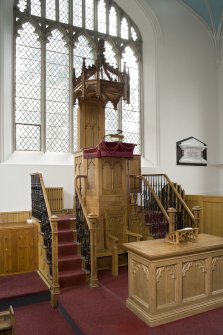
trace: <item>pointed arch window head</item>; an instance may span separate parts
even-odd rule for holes
[[[115,132],[119,129],[123,129],[126,141],[136,143],[138,152],[140,152],[140,118],[141,114],[140,95],[140,75],[142,48],[141,34],[136,25],[126,13],[112,0],[15,0],[15,7],[15,150],[22,150],[64,152],[73,152],[77,146],[77,104],[73,105],[72,78],[74,68],[76,77],[80,76],[84,57],[86,66],[90,66],[95,63],[98,39],[103,36],[105,40],[105,58],[107,63],[123,71],[124,61],[129,69],[131,86],[130,106],[124,101],[120,101],[115,112],[112,103],[108,103],[105,107],[105,133]],[[111,74],[112,80],[118,80],[115,74]],[[106,72],[102,75],[106,78]]]

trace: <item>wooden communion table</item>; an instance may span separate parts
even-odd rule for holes
[[[205,234],[199,234],[196,241],[189,241],[178,244],[170,244],[164,239],[125,243],[125,247],[127,248],[129,256],[128,263],[129,270],[128,271],[129,289],[128,298],[126,303],[127,307],[150,326],[155,326],[196,314],[209,310],[223,306],[223,238]]]

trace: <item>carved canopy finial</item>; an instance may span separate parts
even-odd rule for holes
[[[101,99],[104,103],[105,106],[108,101],[110,101],[116,110],[117,105],[121,97],[129,103],[130,96],[130,81],[129,74],[126,70],[126,66],[125,64],[123,72],[107,63],[104,56],[105,48],[105,43],[104,39],[99,39],[97,49],[97,58],[95,64],[87,67],[86,68],[85,59],[83,59],[82,71],[81,76],[76,78],[75,73],[75,68],[73,74],[73,82],[74,104],[76,100],[85,99],[91,98],[95,96],[97,99]]]

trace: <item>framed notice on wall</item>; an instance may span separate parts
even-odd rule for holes
[[[176,145],[177,161],[177,165],[191,165],[206,166],[207,164],[207,145],[204,143],[193,137],[188,137],[190,138],[187,138],[177,142]]]

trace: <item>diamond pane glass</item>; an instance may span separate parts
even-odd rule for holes
[[[54,30],[49,42],[46,46],[46,151],[65,152],[69,152],[69,55],[68,50],[64,45],[61,34],[58,30]]]
[[[118,128],[119,128],[119,118],[118,111],[114,110],[114,108],[111,102],[108,102],[105,108],[105,135],[112,134],[116,133]]]
[[[32,0],[31,3],[31,14],[37,16],[41,16],[41,0]]]
[[[68,9],[69,11],[69,1],[67,0],[59,0],[59,21],[61,22],[68,23],[69,14]]]
[[[128,23],[126,19],[127,18],[123,18],[121,22],[121,37],[125,39],[128,39],[129,37],[129,28]]]
[[[85,0],[85,20],[86,18],[85,27],[88,29],[93,30],[94,28],[94,0]]]
[[[103,0],[99,0],[98,3],[98,31],[102,33],[106,33],[106,8],[105,1]]]
[[[82,27],[82,0],[73,0],[73,25],[78,27]]]
[[[78,105],[70,106],[72,92],[69,90],[70,80],[69,76],[72,71],[71,66],[75,69],[76,78],[80,76],[84,57],[87,68],[95,62],[94,58],[97,47],[97,40],[105,33],[105,59],[111,66],[123,69],[124,60],[130,72],[130,104],[120,103],[117,111],[114,110],[113,105],[109,102],[105,108],[105,133],[114,133],[119,129],[123,128],[126,141],[140,143],[140,90],[139,63],[129,46],[122,56],[115,51],[117,47],[121,51],[127,39],[131,39],[130,44],[142,39],[140,33],[135,25],[128,17],[113,1],[105,0],[18,0],[18,6],[15,11],[17,23],[20,18],[22,22],[36,22],[35,28],[29,23],[23,24],[24,31],[19,28],[15,32],[16,44],[15,53],[16,57],[15,64],[15,112],[16,134],[16,150],[70,151],[70,141],[69,136],[73,133],[73,149],[77,149],[77,113]],[[47,19],[60,21],[60,26],[64,32],[63,37],[56,27],[49,39],[40,39],[52,23]],[[69,39],[74,45],[73,62],[70,61],[70,52],[65,45]],[[110,74],[110,78],[102,69],[100,77],[106,79],[119,80],[116,75]],[[30,5],[31,15],[27,16],[27,5]],[[45,13],[40,22],[36,17],[41,17],[43,9]],[[68,23],[75,25],[68,31]],[[46,143],[46,147],[41,148],[39,143]],[[39,24],[38,32],[34,35],[35,29]],[[46,56],[46,65],[42,62]],[[140,145],[136,148],[140,153]],[[73,29],[73,39],[70,34]],[[73,110],[73,116],[68,115]],[[73,118],[73,125],[69,124]],[[73,22],[68,21],[73,17]],[[69,13],[72,7],[73,13]],[[86,34],[90,34],[90,40]],[[21,11],[19,16],[17,10]],[[96,29],[94,33],[90,31]]]
[[[46,0],[46,18],[53,20],[55,20],[56,16],[55,4],[55,0]]]
[[[77,116],[78,108],[78,104],[75,104],[73,107],[73,150],[76,151],[78,146],[78,131],[77,126],[78,128],[77,121]]]
[[[25,23],[22,30],[16,40],[16,48],[15,93],[15,121],[17,125],[16,128],[16,146],[17,150],[40,150],[40,135],[39,135],[41,119],[41,64],[41,57],[40,42],[37,41],[37,35],[35,35],[33,26],[29,23]],[[31,129],[32,134],[29,135],[28,129]]]
[[[78,38],[78,42],[76,43],[76,47],[74,51],[74,57],[73,61],[75,72],[76,77],[79,77],[81,74],[82,66],[83,62],[83,58],[85,58],[86,66],[89,66],[93,64],[94,62],[93,50],[92,49],[88,40],[85,36],[81,36]]]
[[[16,150],[25,151],[39,151],[40,149],[40,126],[34,125],[25,125],[17,124],[16,127]]]
[[[113,6],[110,8],[109,17],[109,34],[115,36],[117,36],[117,13],[114,7]]]

